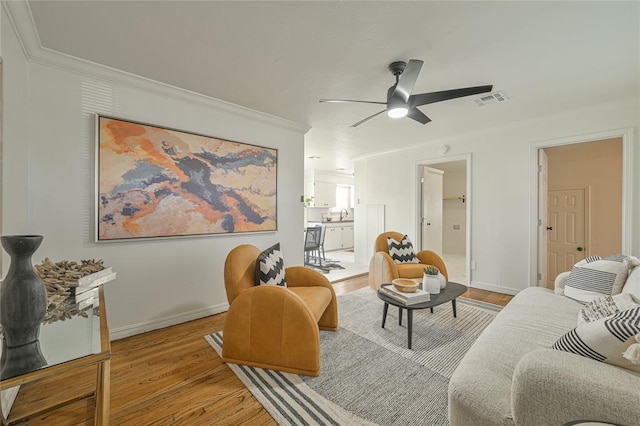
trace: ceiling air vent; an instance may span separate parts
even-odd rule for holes
[[[491,104],[501,102],[508,100],[508,97],[502,91],[498,91],[481,97],[473,100],[477,106],[482,107]]]

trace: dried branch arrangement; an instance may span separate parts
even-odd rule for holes
[[[105,268],[102,260],[89,259],[78,262],[64,260],[54,263],[49,258],[45,258],[41,264],[35,265],[35,269],[43,280],[47,290],[48,304],[47,312],[45,316],[44,323],[51,323],[55,321],[69,319],[76,315],[87,316],[86,311],[87,308],[82,309],[69,298],[71,287],[77,287],[80,278],[101,271]]]

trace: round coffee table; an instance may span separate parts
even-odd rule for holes
[[[384,328],[389,305],[395,306],[399,308],[399,325],[402,325],[402,312],[405,308],[408,312],[408,349],[411,349],[412,344],[413,310],[430,308],[433,314],[433,307],[443,304],[450,301],[452,302],[453,316],[457,317],[456,308],[456,298],[460,296],[467,291],[467,286],[453,282],[448,282],[445,288],[438,294],[430,294],[431,299],[430,301],[408,305],[386,294],[378,289],[377,296],[384,302],[383,315],[381,327]],[[393,285],[389,283],[383,284],[380,287]]]

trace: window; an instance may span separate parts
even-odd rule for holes
[[[340,184],[336,186],[336,207],[339,209],[347,209],[352,207],[354,203],[353,202],[353,196],[354,194],[353,187],[348,185],[340,185]]]

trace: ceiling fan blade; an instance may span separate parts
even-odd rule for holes
[[[447,90],[436,92],[427,93],[412,95],[409,104],[414,107],[437,102],[484,93],[492,91],[493,85],[487,85],[485,86],[480,86],[456,89]]]
[[[364,119],[350,126],[351,128],[356,127],[365,122],[386,111],[387,110],[383,110],[379,112],[367,117]]]
[[[386,105],[386,102],[369,101],[353,100],[332,99],[320,99],[319,102],[322,103],[360,103],[375,104]]]
[[[392,95],[392,97],[400,97],[403,101],[407,102],[412,92],[423,64],[422,60],[411,59],[400,76],[398,82]]]
[[[431,121],[432,120],[428,117],[418,109],[414,107],[409,109],[407,116],[408,117],[421,123],[421,124],[425,124]]]

